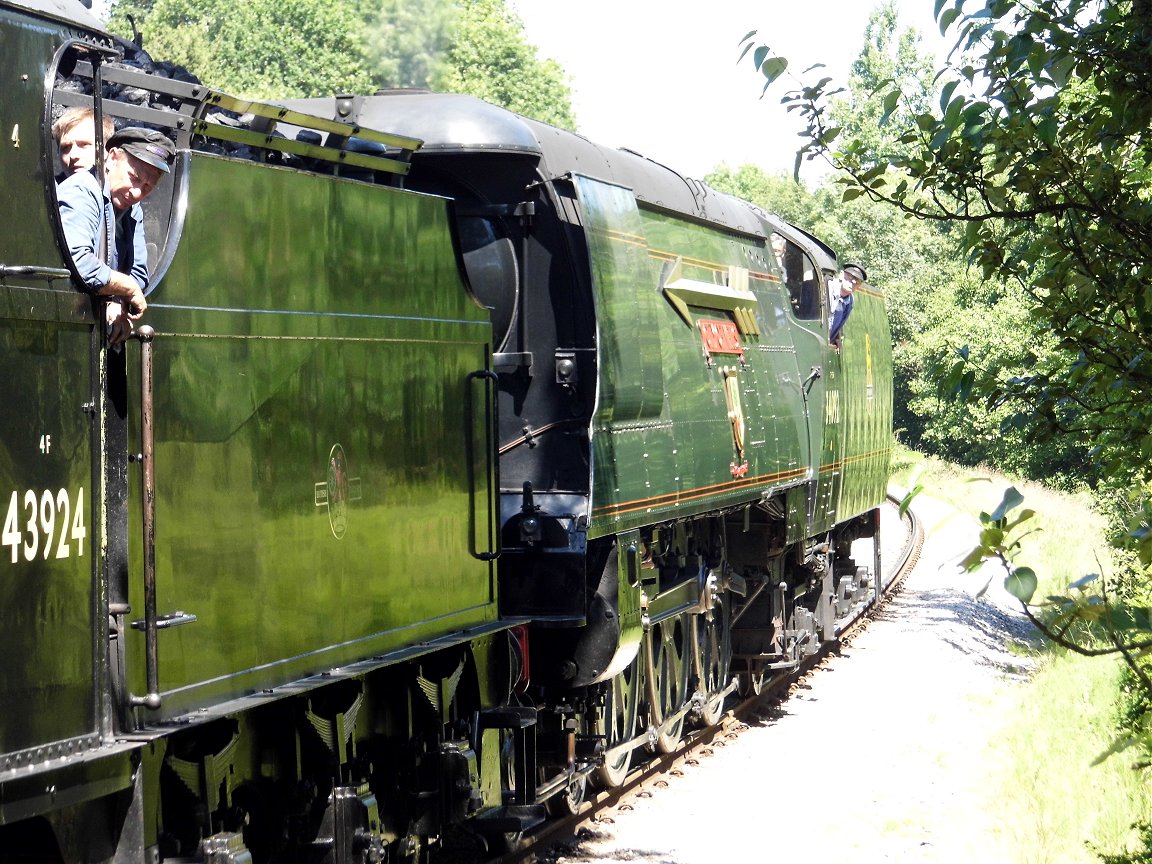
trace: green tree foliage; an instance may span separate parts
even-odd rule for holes
[[[1005,570],[1005,585],[1049,638],[1080,654],[1121,653],[1146,696],[1152,693],[1152,678],[1142,657],[1152,651],[1152,628],[1148,608],[1152,554],[1152,458],[1152,358],[1148,350],[1152,319],[1152,220],[1149,215],[1152,101],[1152,0],[934,0],[940,29],[957,39],[951,62],[938,74],[939,96],[929,110],[915,109],[913,96],[895,79],[876,94],[883,107],[878,122],[891,125],[897,148],[878,149],[870,135],[848,133],[835,122],[837,94],[826,80],[803,86],[784,97],[808,122],[802,157],[827,157],[838,170],[843,202],[872,201],[917,219],[952,227],[962,252],[981,277],[987,298],[1007,297],[1008,285],[1024,299],[1028,319],[1017,332],[1034,336],[1025,347],[984,337],[979,352],[961,347],[949,375],[954,391],[1002,415],[998,431],[1020,430],[1036,448],[1072,441],[1090,446],[1101,480],[1126,493],[1129,517],[1120,538],[1135,565],[1106,586],[1092,573],[1057,596],[1037,598],[1035,573],[1015,560],[1030,512],[1013,513],[1021,501],[1008,495],[994,514],[981,514],[981,542],[964,563],[973,568],[994,560]],[[770,84],[786,71],[787,61],[753,39],[744,48]],[[1118,741],[1115,750],[1152,745],[1147,724]],[[966,332],[978,334],[982,321],[973,321]],[[901,106],[912,122],[900,122]]]
[[[522,22],[508,8],[504,0],[461,0],[461,11],[456,34],[447,55],[443,73],[435,78],[436,89],[473,95],[527,116],[570,130],[576,126],[571,106],[571,92],[561,67],[553,60],[538,60],[535,48],[524,39]]]
[[[509,11],[505,0],[348,0],[249,0],[239,4],[224,0],[118,0],[110,24],[114,31],[129,34],[140,31],[145,49],[154,57],[182,65],[211,86],[245,97],[269,99],[370,92],[382,88],[422,88],[470,94],[539,120],[574,130],[575,124],[566,77],[555,60],[540,61],[535,48],[525,40],[522,22]]]
[[[1032,446],[1030,425],[1001,400],[956,400],[941,398],[939,378],[963,350],[967,357],[979,357],[986,370],[1033,368],[1056,351],[1055,340],[1025,312],[1029,299],[1017,283],[997,278],[985,279],[966,264],[961,228],[944,220],[908,219],[909,214],[866,196],[850,197],[834,210],[852,225],[845,249],[885,277],[895,341],[897,428],[911,446],[964,465],[987,464],[1005,472],[1068,487],[1085,478],[1085,446],[1065,437],[1041,447]],[[853,64],[845,92],[831,95],[828,114],[842,139],[851,140],[862,164],[872,166],[912,155],[913,149],[902,133],[938,99],[932,60],[920,50],[920,37],[912,28],[900,30],[895,2],[887,0],[870,15],[860,55]],[[924,203],[913,190],[908,199]]]
[[[366,55],[375,86],[381,89],[431,89],[436,82],[444,78],[446,57],[455,37],[460,9],[454,0],[384,0],[366,24]]]
[[[887,0],[873,11],[866,26],[860,54],[851,66],[846,95],[837,96],[831,103],[831,119],[844,135],[860,142],[865,151],[875,154],[901,152],[906,149],[898,139],[898,131],[915,117],[930,109],[935,91],[934,70],[931,58],[921,50],[920,36],[914,28],[899,29],[898,12],[895,0]],[[887,107],[879,96],[891,91],[895,86],[904,96],[882,123]]]
[[[145,48],[154,58],[168,60],[184,66],[210,85],[248,98],[283,98],[325,95],[335,92],[363,92],[371,86],[361,42],[362,20],[357,4],[333,0],[248,0],[242,4],[223,0],[120,0],[114,9],[111,27],[127,32],[129,15],[141,32]]]
[[[843,170],[844,197],[885,201],[914,216],[958,225],[962,249],[984,276],[1019,286],[1028,299],[1036,331],[1051,333],[1063,350],[1010,370],[971,354],[956,378],[992,405],[1014,412],[1013,422],[1041,441],[1069,432],[1091,442],[1106,474],[1152,480],[1152,358],[1147,351],[1152,320],[1152,293],[1144,289],[1152,273],[1152,239],[1147,214],[1149,146],[1147,130],[1152,108],[1152,17],[1147,0],[935,1],[942,32],[951,29],[958,41],[954,62],[941,73],[939,102],[894,131],[903,150],[878,154],[867,139],[842,135],[833,122],[834,100],[827,84],[819,83],[788,95],[808,121],[806,154],[824,154]],[[908,95],[896,82],[880,94],[883,122],[892,123]],[[774,55],[755,51],[763,69]],[[779,63],[767,69],[775,77]]]

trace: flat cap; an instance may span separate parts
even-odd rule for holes
[[[861,283],[867,282],[867,276],[866,272],[862,266],[858,264],[847,264],[843,269],[844,273],[856,279]]]
[[[110,149],[118,147],[133,156],[165,173],[169,173],[174,162],[176,149],[174,143],[162,133],[154,130],[138,127],[125,127],[108,138],[105,148]]]

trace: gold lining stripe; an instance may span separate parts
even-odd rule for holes
[[[593,515],[618,515],[682,503],[706,497],[772,483],[805,478],[810,472],[809,465],[798,468],[707,486],[640,499],[597,507],[593,509]],[[831,473],[847,465],[891,454],[891,446],[865,453],[853,455],[842,460],[821,465],[819,475]]]

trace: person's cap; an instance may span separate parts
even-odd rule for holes
[[[857,280],[858,282],[863,283],[867,281],[867,274],[863,267],[857,264],[848,264],[843,268],[843,272]]]
[[[176,149],[174,143],[166,136],[158,131],[137,127],[125,127],[112,135],[106,142],[106,148],[110,149],[118,147],[133,156],[165,173],[169,173],[174,162]]]

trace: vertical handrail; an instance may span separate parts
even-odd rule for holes
[[[158,661],[158,622],[156,594],[155,519],[155,500],[153,404],[152,343],[156,333],[151,326],[143,325],[133,335],[141,344],[141,453],[139,457],[142,467],[143,552],[146,656],[146,673],[147,693],[144,697],[131,696],[132,706],[155,710],[160,708]]]
[[[95,51],[91,55],[91,60],[93,72],[93,93],[92,108],[94,128],[94,140],[96,176],[103,182],[105,175],[104,155],[103,98],[96,98],[103,93],[102,64],[101,52]]]
[[[475,426],[476,412],[472,384],[476,379],[483,379],[486,383],[484,395],[493,394],[490,398],[486,398],[484,408],[485,450],[485,480],[487,484],[488,538],[491,551],[480,552],[475,522],[475,507],[473,507],[473,536],[471,540],[471,553],[476,559],[490,561],[499,558],[502,548],[499,518],[499,489],[495,423],[495,383],[499,380],[497,374],[490,370],[479,370],[468,374],[467,380],[469,415],[467,419],[470,435]],[[471,495],[475,495],[476,484],[474,479]]]
[[[882,569],[883,562],[882,557],[881,534],[881,507],[876,507],[872,513],[873,544],[874,594],[876,604],[882,599],[884,576]]]

